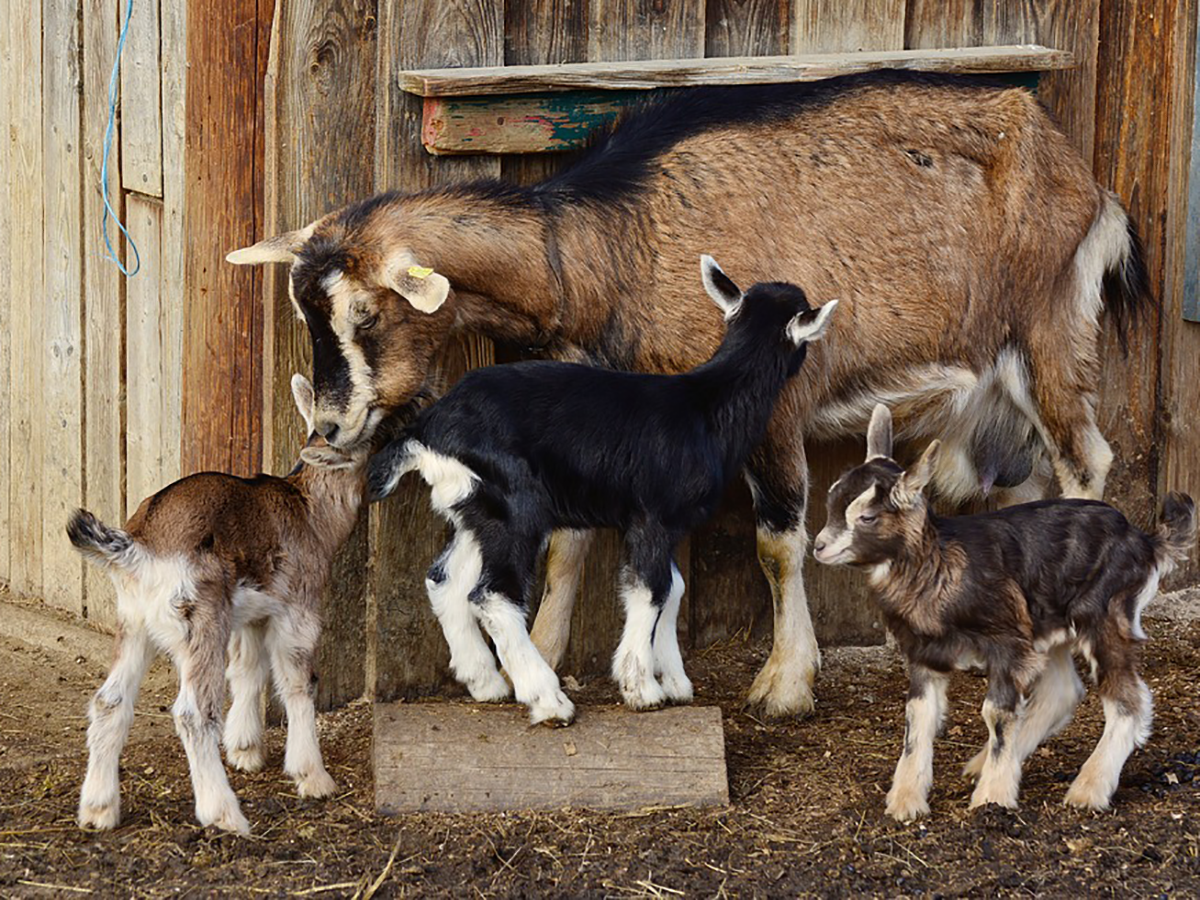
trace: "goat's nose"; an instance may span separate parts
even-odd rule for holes
[[[338,433],[339,429],[338,425],[334,422],[330,420],[319,420],[314,423],[314,430],[329,443],[333,443]]]

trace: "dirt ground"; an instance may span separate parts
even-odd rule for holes
[[[1072,726],[1033,755],[1026,768],[1020,811],[966,811],[970,788],[957,771],[983,740],[981,678],[963,675],[953,683],[948,728],[938,743],[931,816],[920,824],[900,825],[883,816],[884,797],[902,738],[905,680],[901,663],[884,648],[827,653],[816,714],[803,720],[763,723],[742,709],[740,700],[768,649],[762,642],[733,641],[691,656],[698,703],[721,705],[725,718],[731,807],[711,810],[655,809],[617,815],[575,811],[462,816],[426,814],[387,820],[373,812],[369,704],[360,703],[320,717],[327,765],[343,791],[332,801],[301,801],[281,772],[283,730],[270,729],[268,768],[258,775],[230,774],[255,833],[248,840],[196,827],[185,759],[172,728],[173,673],[160,661],[150,675],[123,763],[123,824],[111,834],[85,833],[73,824],[74,807],[85,764],[85,702],[104,675],[106,660],[0,639],[0,896],[359,896],[375,887],[377,896],[573,896],[1006,895],[1200,895],[1200,700],[1200,620],[1149,618],[1146,676],[1156,698],[1156,725],[1149,746],[1130,757],[1111,813],[1087,814],[1062,807],[1062,794],[1102,731],[1100,703],[1089,696]],[[611,683],[595,677],[574,694],[582,709],[616,701]]]

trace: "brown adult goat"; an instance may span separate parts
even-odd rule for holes
[[[424,389],[432,363],[452,332],[471,332],[537,349],[553,357],[647,372],[682,372],[709,357],[722,337],[721,317],[694,284],[694,259],[713,248],[736,281],[787,280],[804,286],[814,305],[840,298],[846,310],[836,342],[820,346],[780,401],[767,438],[747,467],[758,523],[758,552],[775,600],[775,645],[749,696],[775,715],[809,710],[819,657],[802,581],[807,470],[803,439],[862,433],[877,401],[894,409],[903,435],[941,436],[947,441],[938,487],[956,497],[978,493],[980,483],[1014,484],[1029,471],[1029,454],[1051,466],[1067,496],[1100,497],[1112,454],[1096,426],[1097,346],[1104,282],[1112,281],[1107,304],[1120,325],[1148,300],[1138,244],[1118,199],[1100,186],[1028,90],[971,79],[887,72],[809,84],[685,91],[630,116],[576,165],[532,188],[486,182],[376,197],[229,255],[234,264],[289,262],[291,299],[313,336],[318,429],[337,448],[359,446],[384,416]],[[563,656],[587,534],[559,531],[550,545],[546,592],[533,634],[552,666]]]

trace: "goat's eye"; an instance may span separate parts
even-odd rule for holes
[[[864,524],[870,524],[875,522],[878,518],[877,514],[864,514],[860,515],[858,521]]]
[[[380,316],[376,313],[369,316],[360,321],[357,326],[357,330],[362,331],[368,331],[374,328],[378,322]]]

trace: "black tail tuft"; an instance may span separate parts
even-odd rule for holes
[[[1196,542],[1197,528],[1195,503],[1189,495],[1179,492],[1170,492],[1164,500],[1157,537],[1158,555],[1161,562],[1169,563],[1173,567],[1187,560],[1190,556]]]
[[[1120,263],[1105,273],[1103,281],[1103,290],[1106,308],[1113,321],[1123,355],[1128,352],[1128,333],[1132,326],[1139,321],[1144,312],[1156,306],[1156,299],[1152,291],[1146,266],[1143,244],[1132,221],[1126,217],[1128,249]]]
[[[128,562],[130,552],[134,545],[131,535],[125,531],[108,527],[87,510],[77,509],[67,524],[67,534],[72,544],[86,556],[101,564],[124,565]]]

